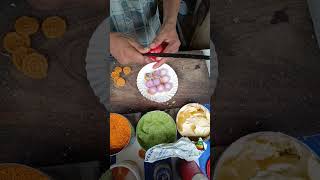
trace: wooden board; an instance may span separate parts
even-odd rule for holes
[[[167,63],[174,69],[177,74],[178,78],[179,84],[178,90],[175,96],[169,101],[165,103],[158,103],[150,101],[143,97],[140,93],[136,85],[136,80],[138,73],[143,66],[132,66],[133,73],[130,76],[126,77],[127,83],[125,87],[121,88],[117,88],[111,83],[111,94],[110,98],[111,110],[113,112],[123,113],[138,112],[142,112],[159,109],[160,110],[176,107],[180,107],[190,102],[206,103],[210,102],[208,69],[207,69],[205,61],[201,60],[179,59],[175,60]]]

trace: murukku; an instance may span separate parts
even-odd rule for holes
[[[3,45],[6,51],[10,52],[8,53],[12,53],[19,47],[30,47],[31,43],[29,36],[23,35],[16,32],[10,32],[6,34],[3,40]]]
[[[33,50],[35,49],[24,47],[20,47],[18,48],[14,51],[12,55],[12,59],[13,63],[17,69],[17,70],[22,71],[22,65],[24,60],[26,56],[37,51]]]
[[[27,76],[36,79],[42,79],[46,77],[47,76],[48,64],[46,57],[38,53],[32,53],[28,55],[27,55],[24,60],[22,66],[22,72]]]
[[[115,66],[114,72],[122,73],[120,72],[122,72],[122,68],[118,66],[116,68]]]
[[[125,75],[129,75],[131,72],[131,68],[128,66],[127,66],[123,68],[123,72]]]
[[[126,82],[125,79],[120,77],[120,78],[117,79],[115,84],[117,87],[121,87],[125,86]]]
[[[53,16],[45,19],[42,24],[42,27],[41,27],[44,34],[47,38],[57,38],[63,36],[63,35],[66,31],[66,24],[65,20],[57,16]]]
[[[15,29],[17,33],[25,35],[29,35],[33,34],[37,32],[39,28],[39,23],[37,19],[32,17],[25,16],[21,16],[23,17],[18,18],[15,23]]]
[[[113,71],[111,74],[112,79],[113,78],[121,76],[120,75],[120,73]]]

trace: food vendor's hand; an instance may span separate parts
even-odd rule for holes
[[[174,53],[178,52],[181,42],[180,42],[176,29],[176,24],[172,24],[168,23],[162,26],[160,32],[150,45],[150,48],[153,49],[157,47],[163,43],[166,43],[167,45],[163,52],[164,53]],[[163,58],[159,57],[157,58],[158,62],[154,65],[154,68],[158,68],[168,60],[171,58]]]
[[[134,39],[124,35],[123,34],[114,32],[115,33],[110,33],[110,51],[112,55],[119,63],[123,65],[130,64],[143,64],[153,62],[147,57],[142,55],[142,54],[146,53],[150,50],[149,48],[145,48],[138,43]]]

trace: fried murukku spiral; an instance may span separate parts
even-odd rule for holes
[[[14,51],[12,55],[12,59],[13,63],[17,69],[17,70],[22,71],[22,66],[23,62],[27,55],[31,54],[32,53],[37,52],[34,49],[26,47],[20,47],[18,48]]]
[[[36,79],[42,79],[46,77],[47,75],[48,67],[48,63],[46,57],[38,53],[32,53],[28,55],[27,55],[24,60],[22,66],[22,72],[27,76]]]
[[[15,29],[17,33],[25,35],[29,35],[33,34],[37,32],[39,28],[39,23],[37,19],[32,17],[24,16],[22,16],[18,18],[15,23]]]
[[[44,34],[47,38],[57,38],[63,36],[63,35],[66,31],[66,25],[67,27],[65,20],[57,16],[51,16],[53,17],[49,17],[44,20],[41,27]]]
[[[6,34],[3,40],[3,45],[6,51],[10,52],[8,53],[12,53],[19,47],[30,47],[31,43],[29,36],[23,35],[16,32],[10,32]]]

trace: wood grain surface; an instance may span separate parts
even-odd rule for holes
[[[123,88],[117,88],[111,83],[111,93],[110,97],[111,111],[120,113],[143,112],[154,110],[162,110],[177,107],[181,107],[186,104],[190,102],[207,103],[210,101],[209,86],[209,82],[208,71],[205,61],[201,60],[185,59],[177,59],[167,63],[169,65],[174,69],[178,77],[179,86],[177,92],[173,98],[167,102],[163,103],[159,103],[153,102],[147,99],[141,95],[137,87],[136,83],[136,79],[138,74],[140,70],[143,66],[137,65],[132,67],[132,74],[126,77],[125,78],[127,82]]]
[[[212,18],[211,23],[212,37],[215,43],[219,61],[219,68],[220,74],[214,101],[216,113],[216,119],[214,125],[215,145],[226,146],[242,136],[252,132],[267,130],[274,131],[281,131],[290,135],[297,136],[314,134],[320,132],[319,114],[320,106],[320,78],[319,73],[320,61],[320,52],[317,46],[306,1],[302,0],[264,0],[232,1],[216,0],[211,7]]]
[[[85,7],[77,7],[54,11],[35,11],[23,1],[10,1],[1,1],[0,22],[0,35],[1,40],[5,33],[12,30],[16,18],[23,15],[33,16],[42,21],[46,16],[57,15],[66,19],[68,27],[65,35],[58,39],[47,40],[40,31],[32,37],[32,47],[47,56],[49,64],[48,77],[43,80],[33,80],[26,77],[14,68],[10,59],[5,56],[0,56],[0,78],[1,82],[0,95],[0,162],[17,162],[35,166],[43,166],[97,160],[104,159],[106,151],[105,147],[107,134],[106,129],[105,110],[93,93],[86,79],[86,74],[84,65],[87,46],[90,38],[95,29],[105,18],[105,12]]]

